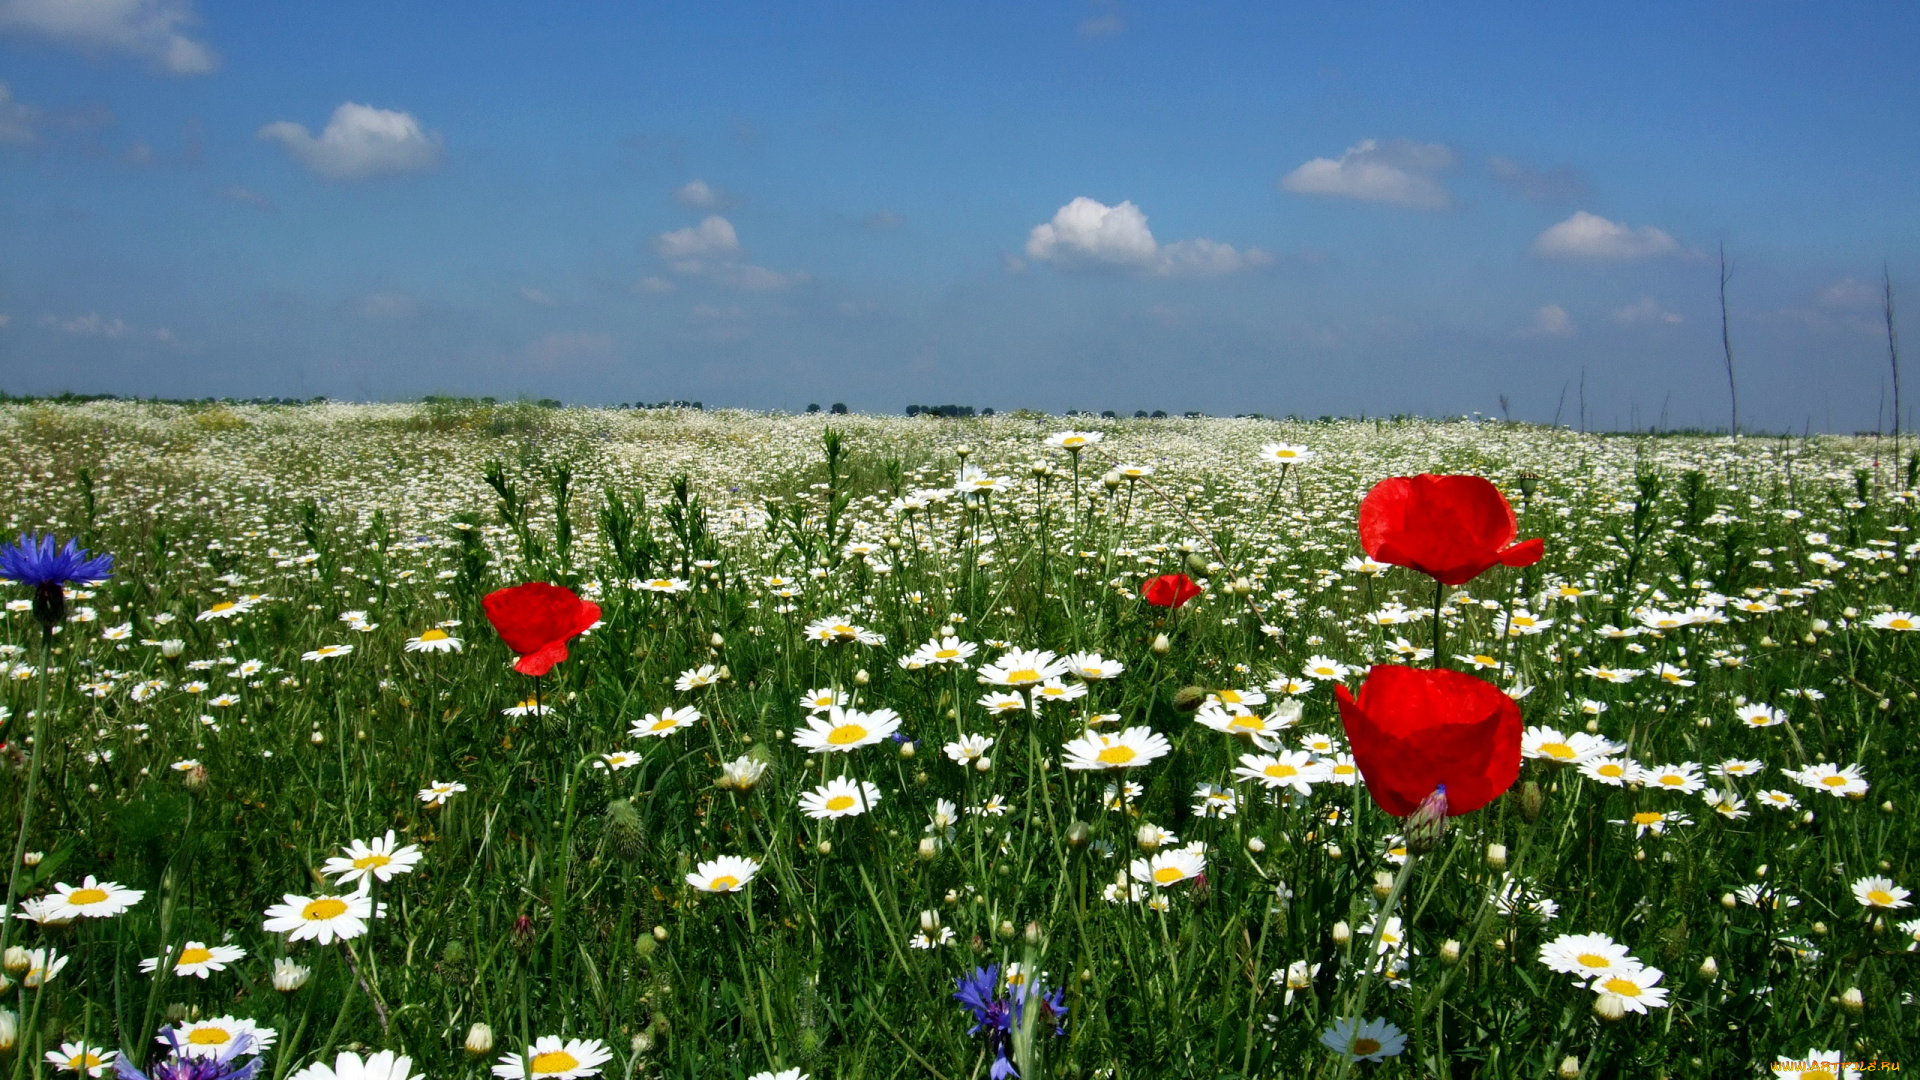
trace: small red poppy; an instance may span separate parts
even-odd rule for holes
[[[1459,672],[1383,665],[1372,667],[1356,699],[1342,684],[1335,687],[1339,710],[1357,765],[1376,803],[1389,814],[1406,818],[1440,787],[1445,786],[1445,813],[1454,817],[1482,807],[1507,790],[1517,778],[1521,760],[1522,721],[1518,705],[1511,697],[1483,680]]]
[[[542,676],[568,656],[567,641],[588,629],[601,617],[599,605],[582,599],[568,589],[541,582],[531,582],[493,592],[482,599],[485,613],[500,637],[520,658],[514,665],[515,670],[530,676]]]
[[[1184,574],[1171,574],[1152,578],[1141,585],[1141,595],[1151,606],[1177,608],[1204,591]]]
[[[1544,553],[1544,542],[1538,538],[1514,545],[1518,531],[1517,520],[1509,504],[1492,483],[1475,475],[1389,477],[1375,485],[1360,504],[1358,526],[1362,547],[1375,561],[1412,568],[1450,586],[1464,584],[1495,564],[1524,568],[1538,562]]]

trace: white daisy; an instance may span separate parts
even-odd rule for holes
[[[423,856],[417,845],[398,846],[395,831],[389,828],[384,836],[368,842],[354,839],[344,848],[345,855],[329,858],[321,869],[324,874],[337,876],[337,884],[348,884],[371,877],[383,883],[390,881],[394,875],[410,873]]]
[[[1091,731],[1064,744],[1065,767],[1071,770],[1096,770],[1140,767],[1166,754],[1172,749],[1165,737],[1144,726],[1138,726],[1125,729],[1112,735]]]
[[[686,875],[686,882],[697,890],[707,892],[728,892],[739,891],[757,874],[760,864],[757,860],[733,856],[721,856],[711,860],[700,862],[694,871]]]

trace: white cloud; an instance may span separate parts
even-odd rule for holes
[[[1669,234],[1653,226],[1632,227],[1614,222],[1585,211],[1577,211],[1570,217],[1548,228],[1537,237],[1532,247],[1532,253],[1539,257],[1603,260],[1629,260],[1677,252],[1680,246]]]
[[[1271,256],[1257,249],[1239,250],[1230,245],[1202,238],[1160,245],[1151,234],[1146,217],[1130,200],[1111,207],[1082,195],[1059,209],[1050,222],[1032,228],[1024,249],[1031,260],[1065,266],[1104,266],[1136,269],[1160,276],[1192,276],[1225,274],[1272,262]],[[1016,272],[1017,259],[1002,259],[1009,270]]]
[[[124,338],[133,332],[133,328],[118,317],[107,319],[96,312],[63,321],[51,315],[43,316],[41,325],[58,329],[68,334],[85,337],[103,337],[113,339]]]
[[[171,74],[188,75],[209,73],[219,66],[219,58],[210,48],[182,32],[197,21],[190,0],[0,0],[0,30],[18,31],[89,52],[115,52],[144,57]]]
[[[674,200],[684,206],[695,209],[717,209],[727,204],[730,200],[726,194],[708,184],[703,180],[696,178],[676,189],[673,193]]]
[[[777,291],[809,281],[808,275],[800,272],[781,272],[729,258],[743,250],[733,225],[721,215],[710,215],[697,225],[662,233],[654,241],[654,250],[677,274],[704,277],[726,286],[751,291]],[[639,286],[643,291],[662,292],[671,288],[671,283],[658,279],[645,279]],[[659,288],[647,283],[658,280],[668,288]]]
[[[430,167],[441,159],[441,145],[439,135],[425,131],[413,115],[349,102],[337,106],[323,132],[316,138],[301,124],[284,120],[261,127],[257,137],[280,142],[294,158],[314,172],[335,180],[353,180],[386,173],[399,173]]]
[[[1824,306],[1838,308],[1878,308],[1884,299],[1881,289],[1848,277],[1828,285],[1819,293],[1819,302]]]
[[[352,313],[367,319],[395,319],[409,316],[419,311],[420,303],[413,298],[396,292],[377,292],[361,298],[351,305]]]
[[[35,138],[34,124],[38,116],[38,110],[17,102],[12,96],[10,85],[0,80],[0,144],[10,143],[21,144],[32,142]]]
[[[1663,309],[1662,305],[1651,296],[1646,296],[1635,303],[1616,310],[1613,316],[1617,322],[1629,325],[1652,322],[1676,325],[1684,322],[1683,316]]]
[[[1422,209],[1443,209],[1451,205],[1450,196],[1436,175],[1454,165],[1455,153],[1443,144],[1424,144],[1402,139],[1385,142],[1368,138],[1347,149],[1339,159],[1315,158],[1299,166],[1280,181],[1281,189],[1298,194],[1342,197]]]
[[[1575,332],[1575,327],[1570,317],[1563,307],[1557,304],[1548,304],[1537,309],[1530,323],[1516,332],[1516,336],[1527,337],[1571,337]]]
[[[655,239],[654,248],[660,256],[671,261],[695,260],[737,252],[740,248],[736,230],[726,218],[718,215],[710,215],[697,225],[663,233]]]

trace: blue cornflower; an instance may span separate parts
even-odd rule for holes
[[[90,556],[87,550],[78,548],[75,540],[69,539],[64,546],[57,547],[54,535],[24,534],[14,543],[0,547],[0,575],[34,589],[33,613],[43,625],[50,628],[64,619],[66,613],[65,588],[67,584],[93,584],[104,580],[111,575],[113,555]]]
[[[1012,1060],[1012,1054],[1015,1031],[1021,1024],[1025,1006],[1031,999],[1042,1010],[1036,1020],[1049,1023],[1057,1035],[1063,1030],[1067,1011],[1063,990],[1057,988],[1049,993],[1027,983],[1013,989],[1009,998],[998,997],[1000,966],[993,963],[956,979],[956,992],[951,996],[974,1014],[975,1024],[968,1035],[985,1031],[989,1049],[995,1057],[990,1072],[990,1080],[1008,1080],[1019,1076]]]
[[[253,1036],[238,1034],[226,1053],[218,1057],[194,1057],[186,1055],[179,1043],[176,1029],[166,1027],[161,1035],[171,1046],[170,1056],[153,1064],[145,1074],[132,1065],[124,1054],[113,1061],[117,1080],[253,1080],[262,1067],[263,1059],[254,1055],[245,1064],[235,1065],[236,1059],[256,1052],[252,1050]]]

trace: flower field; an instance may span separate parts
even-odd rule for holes
[[[1920,864],[1915,471],[1886,440],[1592,436],[1496,422],[781,416],[684,410],[573,410],[441,401],[415,406],[0,405],[0,518],[8,550],[0,839],[9,862],[0,1070],[179,1080],[1031,1077],[1761,1076],[1920,1060]]]

